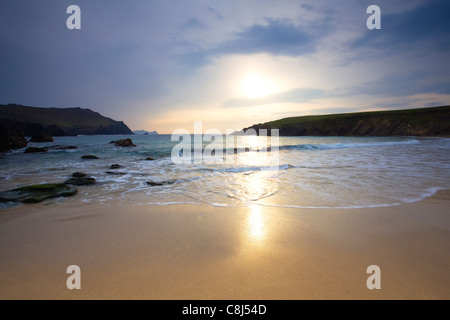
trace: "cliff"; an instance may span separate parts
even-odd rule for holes
[[[25,138],[22,132],[18,130],[11,126],[4,124],[0,123],[0,152],[5,152],[11,150],[20,149],[26,147],[28,142]]]
[[[43,108],[33,107],[11,104],[7,105],[0,105],[0,123],[15,130],[23,132],[25,136],[31,136],[40,134],[44,134],[54,136],[77,135],[109,135],[128,134],[132,135],[133,133],[123,122],[115,121],[89,109],[73,108]]]
[[[262,124],[258,124],[242,130],[255,129],[269,129],[268,134],[270,134],[270,129],[279,129],[280,136],[426,136],[430,137],[437,136],[450,136],[450,106],[445,106],[441,107],[390,111],[370,112],[298,117],[287,118]]]

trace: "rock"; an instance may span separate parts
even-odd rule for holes
[[[54,149],[57,150],[71,150],[78,149],[78,147],[76,146],[58,146]]]
[[[166,181],[156,182],[150,181],[145,183],[150,186],[159,186],[170,185],[176,183],[173,181]]]
[[[23,187],[17,189],[1,192],[0,193],[0,202],[11,202],[34,203],[38,203],[51,198],[64,197],[69,197],[74,195],[77,193],[77,189],[71,187],[64,184],[45,184],[41,185],[35,185]]]
[[[45,148],[49,150],[58,150],[56,149],[60,148],[62,147],[59,145],[54,145],[52,146],[46,146]]]
[[[106,174],[113,175],[125,175],[128,173],[122,172],[114,172],[109,171],[105,172]]]
[[[55,145],[53,146],[46,146],[45,148],[49,150],[67,150],[78,149],[78,147],[74,146],[65,146]]]
[[[52,146],[43,148],[34,147],[30,147],[25,150],[25,153],[35,153],[44,152],[48,152],[48,150],[67,150],[76,149],[79,147],[73,146]]]
[[[18,126],[21,128],[19,129],[23,131],[25,136],[31,137],[37,135],[42,134],[44,130],[43,126],[40,124],[26,122]]]
[[[152,186],[162,186],[165,185],[161,182],[146,182],[147,185]]]
[[[28,147],[30,148],[28,148],[23,152],[26,153],[44,153],[48,151],[48,149],[44,148]]]
[[[87,174],[79,172],[75,172],[77,173],[73,173],[72,176],[74,178],[84,178],[88,176]]]
[[[85,155],[81,157],[81,159],[88,160],[95,160],[99,159],[99,157],[91,155]]]
[[[30,142],[39,143],[52,142],[54,141],[52,137],[52,136],[40,134],[39,135],[35,135],[31,138]]]
[[[156,159],[152,157],[148,157],[144,160],[148,161],[152,161],[156,160]]]
[[[0,124],[0,152],[4,152],[24,148],[27,146],[28,142],[25,138],[23,132],[10,127],[6,124]]]
[[[73,177],[65,182],[64,184],[69,185],[83,186],[88,185],[92,185],[96,183],[96,181],[94,178],[86,177]]]
[[[112,170],[117,169],[123,168],[121,165],[117,164],[114,164],[110,166],[110,169],[114,169]]]
[[[112,141],[109,143],[114,144],[116,145],[114,146],[121,147],[136,147],[136,145],[134,145],[132,140],[128,138],[129,139],[124,139],[116,141]]]

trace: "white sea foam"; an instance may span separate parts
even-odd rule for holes
[[[80,148],[69,152],[52,152],[35,155],[27,155],[19,151],[8,154],[0,158],[1,191],[31,184],[66,181],[75,172],[86,172],[99,182],[94,186],[80,187],[78,195],[61,201],[75,203],[79,201],[116,205],[117,203],[138,205],[151,204],[161,205],[184,204],[223,206],[242,206],[255,205],[300,208],[354,208],[390,206],[422,200],[440,189],[450,188],[450,139],[314,137],[296,137],[280,138],[280,166],[272,166],[259,162],[252,152],[245,153],[244,162],[237,165],[217,164],[194,164],[176,165],[171,162],[170,155],[171,147],[170,136],[151,137],[141,136],[132,138],[137,147],[130,149],[113,148],[109,143],[113,137],[85,137],[55,138],[55,145],[76,145]],[[95,154],[101,159],[92,161],[81,160],[81,155]],[[148,181],[155,182],[171,181],[175,183],[160,186],[148,186]],[[107,171],[124,172],[124,175],[109,175]],[[111,164],[120,164],[123,168],[111,170]],[[148,156],[156,157],[156,161],[143,161]]]

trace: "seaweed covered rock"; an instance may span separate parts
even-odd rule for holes
[[[8,191],[0,192],[0,202],[10,202],[33,203],[38,203],[51,198],[65,197],[69,197],[77,194],[77,189],[76,189],[65,184],[44,184],[40,185],[34,185],[23,187]]]

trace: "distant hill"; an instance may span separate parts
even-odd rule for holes
[[[134,134],[123,122],[113,120],[89,109],[75,108],[48,108],[32,107],[13,104],[8,105],[0,105],[0,123],[21,131],[27,136],[31,136],[39,134],[47,134],[53,136],[76,135],[105,135],[128,134]]]
[[[158,135],[158,132],[156,131],[151,131],[141,130],[132,131],[135,133],[133,134],[140,135]]]
[[[279,129],[280,136],[427,136],[431,137],[436,136],[450,136],[450,106],[416,109],[390,111],[368,112],[341,114],[314,116],[292,117],[256,125],[243,129],[245,131],[249,129],[269,129],[268,134],[270,134],[270,129]]]

